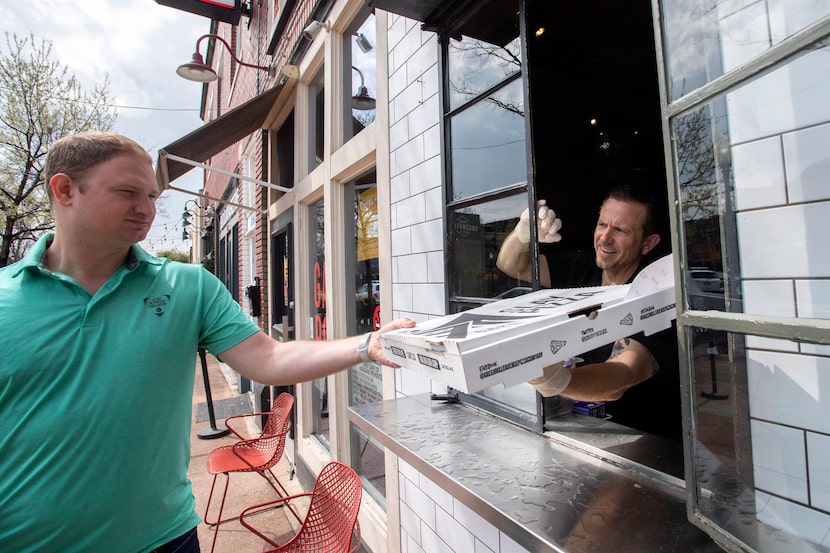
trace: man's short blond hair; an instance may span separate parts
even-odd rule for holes
[[[93,131],[66,136],[56,141],[48,150],[44,170],[44,178],[50,198],[52,194],[49,182],[55,174],[64,173],[74,180],[82,187],[85,176],[90,169],[119,155],[133,155],[152,164],[152,158],[142,146],[128,137],[116,133],[97,131]]]

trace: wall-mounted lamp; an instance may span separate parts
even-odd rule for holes
[[[202,56],[199,52],[199,46],[202,40],[206,38],[213,38],[224,44],[233,60],[240,65],[269,72],[269,76],[273,76],[274,70],[273,66],[260,66],[243,62],[235,56],[229,44],[221,37],[215,34],[207,34],[200,37],[196,43],[196,50],[193,55],[190,63],[183,64],[178,67],[176,71],[178,75],[188,80],[205,83],[215,81],[218,77],[215,71],[205,64]]]
[[[352,68],[357,72],[360,77],[360,86],[358,90],[358,94],[352,97],[352,105],[353,109],[360,110],[362,111],[375,109],[376,105],[376,100],[369,95],[367,87],[365,87],[363,75],[361,71],[352,65]]]
[[[309,40],[313,40],[319,33],[322,29],[329,30],[330,26],[328,22],[323,23],[314,19],[312,22],[307,25],[303,31],[302,35]]]
[[[367,53],[372,50],[373,46],[369,40],[361,33],[354,34],[357,45],[363,53]]]

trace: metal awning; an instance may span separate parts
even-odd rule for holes
[[[433,30],[445,24],[467,9],[470,5],[479,3],[479,0],[363,0],[369,8],[376,8],[422,22],[426,30]]]
[[[419,21],[425,22],[428,18],[445,0],[365,0],[365,3],[372,8],[378,8]]]
[[[157,182],[162,190],[171,188],[170,183],[195,167],[201,167],[212,171],[227,172],[207,166],[203,162],[263,127],[282,89],[282,85],[277,85],[229,111],[176,141],[159,150],[156,171]],[[244,179],[254,181],[263,186],[278,187],[275,185],[254,179]],[[288,189],[277,187],[284,191]]]

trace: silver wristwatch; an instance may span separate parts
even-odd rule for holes
[[[359,343],[357,349],[358,354],[361,361],[365,363],[373,361],[369,355],[368,346],[373,332],[369,332],[364,334]]]

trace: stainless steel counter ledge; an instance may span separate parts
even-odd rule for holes
[[[351,407],[350,420],[465,505],[529,551],[581,553],[596,552],[721,552],[711,539],[687,521],[684,491],[680,487],[604,460],[464,405],[431,401],[428,394]]]

